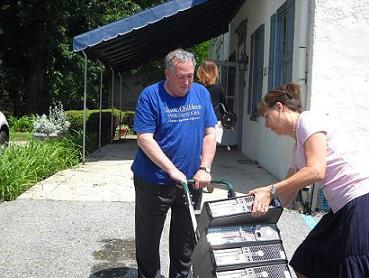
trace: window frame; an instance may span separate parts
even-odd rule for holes
[[[278,86],[292,81],[293,51],[295,11],[295,0],[288,0],[270,17],[270,36],[269,55],[268,78],[268,91]]]
[[[264,69],[264,56],[265,38],[265,24],[262,24],[252,33],[251,38],[251,43],[249,77],[248,100],[248,106],[247,110],[251,121],[256,121],[258,116],[257,113],[257,105],[261,100],[263,83]]]

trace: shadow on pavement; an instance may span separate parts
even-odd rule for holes
[[[137,276],[137,270],[136,268],[126,267],[119,267],[115,268],[105,269],[94,273],[89,276],[89,278],[136,278]],[[165,278],[165,276],[161,275],[161,278]]]
[[[137,276],[137,270],[136,268],[124,267],[115,267],[117,268],[113,268],[101,270],[90,275],[89,278],[122,278],[136,278]]]

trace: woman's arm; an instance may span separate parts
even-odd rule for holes
[[[295,190],[290,192],[278,195],[280,200],[282,204],[282,206],[287,206],[298,192],[298,190]],[[290,168],[288,171],[288,172],[285,179],[287,179],[296,173],[298,171],[294,168]]]
[[[291,176],[279,182],[274,184],[274,187],[277,195],[281,197],[282,204],[286,205],[296,193],[301,189],[315,182],[320,181],[324,178],[326,169],[327,146],[326,135],[324,132],[319,132],[310,136],[304,143],[304,150],[306,161],[306,165]],[[268,206],[272,198],[272,185],[267,186],[250,191],[255,194],[255,199],[253,209],[254,215],[263,214],[268,210]]]
[[[315,182],[321,181],[325,177],[326,165],[327,147],[326,134],[322,132],[314,134],[307,139],[304,144],[304,150],[306,161],[306,165],[290,177],[276,184],[275,185],[276,191],[279,195],[290,192],[297,191]]]

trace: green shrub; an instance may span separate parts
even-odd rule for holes
[[[110,135],[115,135],[113,134],[115,133],[111,134],[111,112],[109,111],[103,110],[101,114],[101,136],[110,138]],[[92,111],[90,114],[86,123],[86,126],[88,133],[93,134],[98,134],[99,130],[99,111]],[[119,122],[119,114],[118,112],[114,112],[113,117],[113,131],[118,126]]]
[[[115,136],[115,131],[119,123],[119,117],[122,112],[114,108],[113,125],[113,133],[111,133],[111,109],[103,109],[101,116],[101,138],[102,146],[110,142],[111,138]],[[86,110],[86,136],[90,136],[90,140],[95,140],[93,143],[97,145],[98,144],[99,122],[99,110],[98,109],[94,110]],[[82,132],[83,130],[83,110],[71,110],[66,112],[67,119],[70,123],[70,129],[75,131]]]
[[[70,111],[65,111],[67,120],[70,122],[70,129],[75,131],[79,131],[83,130],[83,111],[79,110],[68,110]],[[89,109],[87,112],[87,116],[89,113]]]
[[[99,128],[99,110],[86,110],[86,128],[88,133],[93,134],[98,134]],[[83,131],[83,110],[71,110],[66,112],[67,119],[70,123],[70,129],[78,131]],[[101,118],[102,134],[110,138],[111,124],[111,109],[103,109]],[[115,109],[113,117],[113,131],[119,125],[119,121],[120,111]]]
[[[75,143],[72,136],[59,139],[47,139],[43,141],[31,140],[24,146],[13,145],[6,149],[0,153],[0,200],[13,200],[37,182],[46,178],[61,170],[65,169],[77,164],[81,161],[81,147]]]
[[[133,111],[125,111],[122,118],[122,122],[121,123],[128,126],[131,130],[133,127],[133,122],[135,114],[135,112]]]
[[[29,116],[23,116],[17,119],[17,118],[13,116],[9,116],[8,119],[7,118],[10,127],[10,131],[13,132],[32,132],[33,128],[33,123],[35,119],[35,116],[33,115]]]
[[[80,151],[82,158],[82,154],[83,148],[82,150],[83,140],[83,132],[81,131],[75,132],[77,131],[70,131],[66,136],[66,138],[69,138]],[[92,153],[96,150],[98,149],[98,138],[96,135],[86,134],[86,154],[87,156]]]

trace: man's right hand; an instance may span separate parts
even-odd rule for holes
[[[162,150],[154,138],[154,133],[138,133],[137,137],[137,141],[138,145],[150,159],[155,164],[166,172],[173,181],[180,183],[188,181],[186,177],[182,172],[178,170]]]
[[[174,168],[169,171],[168,170],[168,174],[172,180],[177,181],[175,182],[183,183],[187,182],[187,177],[180,171],[176,168]]]

